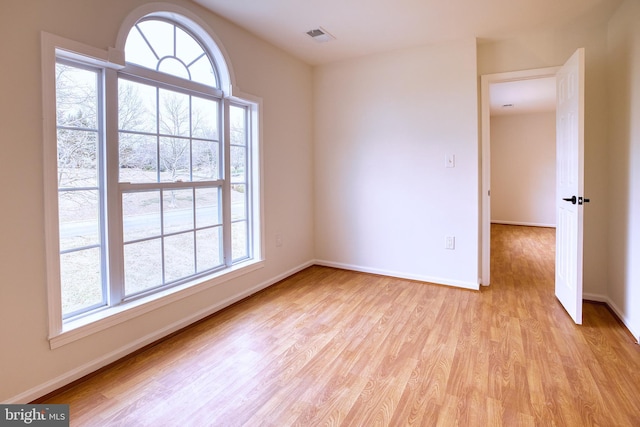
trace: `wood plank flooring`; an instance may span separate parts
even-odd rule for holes
[[[72,388],[48,397],[46,403],[70,403],[71,425],[82,426],[556,426],[640,426],[640,347],[603,304],[584,304],[584,326],[575,326],[553,295],[555,229],[493,225],[492,230],[492,285],[478,292],[316,266],[299,273],[134,356],[117,363]]]

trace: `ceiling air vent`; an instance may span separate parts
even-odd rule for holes
[[[325,30],[323,28],[319,27],[319,28],[307,31],[306,34],[313,38],[316,42],[320,43],[324,43],[335,39],[335,37],[330,34]]]

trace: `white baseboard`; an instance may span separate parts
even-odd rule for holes
[[[609,304],[609,302],[607,296],[599,294],[585,293],[583,293],[583,300],[585,300],[604,303]]]
[[[608,297],[604,295],[584,293],[583,295],[583,299],[598,302],[605,303],[616,315],[633,336],[636,341],[636,343],[640,343],[640,330],[633,328],[629,319],[625,316],[623,311],[619,309],[615,303]]]
[[[143,337],[101,357],[87,363],[9,399],[3,403],[12,404],[18,404],[27,403],[58,389],[122,358],[129,354],[166,336],[200,320],[276,283],[314,264],[313,260],[309,261],[261,283],[247,290],[192,314],[178,322],[176,322]]]
[[[324,260],[316,260],[316,264],[318,265],[342,269],[355,271],[399,278],[419,281],[442,285],[473,290],[479,290],[479,283],[453,280],[428,276],[409,274],[402,272],[387,270],[373,268],[349,264],[338,263]]]
[[[520,226],[541,227],[550,228],[556,228],[556,224],[537,223],[529,222],[512,221],[500,220],[491,220],[491,223],[494,224],[515,225]]]

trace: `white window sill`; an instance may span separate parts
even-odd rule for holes
[[[52,334],[49,338],[50,348],[54,349],[65,345],[116,325],[177,301],[261,268],[265,265],[263,260],[251,260],[199,280],[167,289],[163,291],[113,307],[104,309],[78,319],[63,323],[62,330],[56,334]]]

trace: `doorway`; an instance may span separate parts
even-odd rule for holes
[[[493,110],[504,108],[510,110],[509,114],[523,113],[522,109],[538,110],[550,107],[539,104],[552,101],[554,112],[555,110],[555,90],[552,100],[542,101],[541,84],[545,81],[552,80],[555,88],[555,77],[560,67],[546,68],[487,75],[482,76],[481,84],[482,120],[482,225],[482,266],[481,282],[485,287],[491,283],[490,275],[491,245],[491,181],[492,177],[491,158],[491,114]],[[529,93],[512,94],[520,105],[516,105],[516,101],[510,101],[493,91],[494,95],[492,100],[492,88],[498,87],[507,88],[506,92],[515,91],[524,86]],[[525,220],[516,221],[524,225],[551,225],[550,220],[538,221],[529,221]],[[555,212],[555,187],[553,193],[553,201],[546,203],[553,203],[553,208]],[[525,201],[528,195],[518,195]],[[522,209],[526,209],[525,203],[521,201]],[[555,226],[555,215],[552,221]]]

